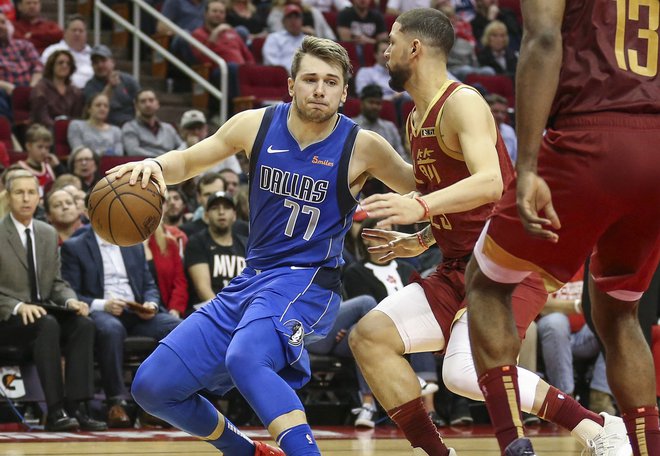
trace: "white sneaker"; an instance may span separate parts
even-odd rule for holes
[[[421,390],[421,395],[424,396],[432,394],[438,391],[439,389],[438,385],[435,383],[429,383],[420,377],[418,377],[418,380],[420,384]]]
[[[627,435],[627,431],[622,419],[603,412],[599,414],[604,417],[605,423],[600,433],[592,440],[587,440],[587,447],[582,453],[583,456],[632,456],[633,452]]]
[[[352,413],[358,415],[354,423],[355,427],[375,428],[375,421],[372,419],[376,411],[372,406],[365,404],[361,407],[352,409]]]

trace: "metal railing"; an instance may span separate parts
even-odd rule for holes
[[[94,1],[93,21],[94,45],[100,44],[101,24],[101,12],[133,35],[133,75],[139,83],[140,77],[141,50],[140,42],[147,44],[153,52],[157,52],[203,88],[208,91],[209,95],[216,97],[220,103],[219,121],[221,125],[227,120],[228,112],[228,103],[226,95],[228,86],[228,73],[226,61],[210,50],[187,32],[165,17],[157,10],[142,0],[130,0],[133,4],[133,13],[132,24],[113,10],[101,0]],[[186,64],[142,31],[140,25],[142,9],[156,20],[163,23],[174,32],[174,35],[179,37],[200,51],[218,66],[220,75],[218,88],[214,86],[193,70]],[[64,0],[58,0],[58,16],[64,16]]]

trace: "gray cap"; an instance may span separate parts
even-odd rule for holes
[[[112,51],[105,45],[101,44],[93,47],[91,51],[91,57],[98,56],[105,58],[112,58],[113,56]]]
[[[181,118],[180,125],[181,128],[186,128],[198,124],[206,124],[206,117],[201,111],[197,110],[189,110],[184,112]]]
[[[220,201],[223,201],[227,203],[235,210],[235,202],[230,194],[222,191],[218,191],[208,197],[207,201],[206,210],[208,210],[214,205]]]

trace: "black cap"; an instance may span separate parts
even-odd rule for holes
[[[208,197],[207,201],[206,210],[208,210],[216,203],[221,200],[226,202],[234,209],[236,208],[234,200],[231,195],[227,193],[222,191],[218,191]]]
[[[362,90],[360,94],[361,99],[370,98],[374,98],[383,99],[383,93],[382,89],[379,85],[375,84],[370,84],[365,86]]]

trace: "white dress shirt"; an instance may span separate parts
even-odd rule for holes
[[[103,283],[104,295],[103,299],[94,299],[90,308],[93,311],[103,311],[107,300],[112,299],[119,299],[127,301],[135,301],[135,296],[131,288],[122,254],[119,246],[107,242],[101,238],[95,232],[95,236],[101,253],[103,268]]]

